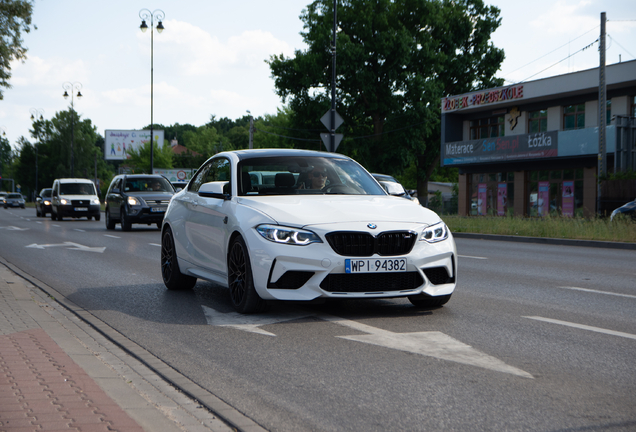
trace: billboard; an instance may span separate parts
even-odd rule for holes
[[[122,160],[127,159],[127,152],[131,149],[137,150],[150,140],[150,130],[105,130],[105,160]],[[154,140],[159,148],[163,147],[164,141],[164,130],[153,130]]]

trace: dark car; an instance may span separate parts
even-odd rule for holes
[[[175,191],[172,185],[164,176],[145,174],[127,174],[115,176],[108,189],[105,200],[106,204],[105,215],[106,229],[114,230],[116,224],[120,223],[123,231],[130,231],[132,224],[143,224],[150,225],[154,223],[160,229],[165,212]]]
[[[622,206],[614,210],[611,215],[610,220],[612,220],[618,215],[622,215],[626,217],[630,217],[634,220],[636,220],[636,200],[629,202]]]
[[[51,202],[52,188],[43,188],[40,192],[36,199],[36,205],[35,203],[36,211],[36,217],[46,217],[46,215],[51,213]]]
[[[25,202],[24,198],[21,194],[17,193],[9,193],[4,199],[4,208],[6,209],[9,207],[18,207],[24,209],[25,207]]]

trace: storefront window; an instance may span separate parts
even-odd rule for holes
[[[500,172],[498,173],[493,173],[473,174],[470,179],[472,183],[469,185],[470,195],[470,209],[469,214],[477,216],[481,215],[494,216],[502,216],[511,214],[514,207],[514,172]]]
[[[534,171],[528,173],[527,198],[527,215],[533,217],[539,217],[563,215],[570,216],[583,216],[583,169],[570,169],[568,170]]]
[[[566,106],[564,108],[564,130],[568,130],[581,129],[585,128],[585,103],[582,104]]]
[[[470,140],[478,139],[498,137],[504,136],[504,116],[497,116],[488,118],[475,120],[470,120]]]
[[[529,112],[529,116],[528,129],[529,133],[536,133],[543,132],[547,131],[547,110],[540,110],[534,111]]]

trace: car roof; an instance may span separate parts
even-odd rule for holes
[[[246,150],[238,150],[219,153],[213,156],[234,155],[240,160],[244,160],[256,158],[269,157],[321,157],[326,158],[349,159],[350,158],[342,154],[308,150],[292,149],[250,149]]]
[[[397,183],[398,181],[393,177],[389,175],[384,174],[372,173],[371,175],[378,180],[388,181],[395,182]]]
[[[88,179],[80,178],[61,178],[55,180],[59,182],[60,183],[89,183],[93,184],[93,181]]]

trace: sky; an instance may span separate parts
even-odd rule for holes
[[[39,28],[23,36],[24,44],[28,49],[26,62],[12,62],[11,89],[3,89],[4,99],[0,101],[0,125],[14,148],[19,137],[23,136],[31,141],[31,113],[36,112],[47,120],[69,107],[71,100],[62,98],[65,83],[79,83],[83,97],[74,99],[75,110],[84,118],[90,119],[102,136],[107,129],[140,129],[150,124],[151,35],[140,31],[142,9],[164,11],[164,32],[153,34],[154,74],[154,123],[167,125],[180,124],[205,125],[211,117],[237,119],[249,112],[253,115],[275,114],[283,103],[275,93],[274,83],[266,61],[272,55],[293,56],[295,51],[307,49],[300,34],[303,24],[299,16],[310,0],[245,0],[241,1],[175,0],[34,0],[33,23]],[[515,0],[484,0],[501,9],[502,24],[491,37],[494,45],[505,50],[506,58],[497,76],[506,79],[506,85],[597,67],[599,63],[598,42],[601,11],[607,14],[607,65],[636,59],[636,2],[631,0],[536,0],[529,2]]]

